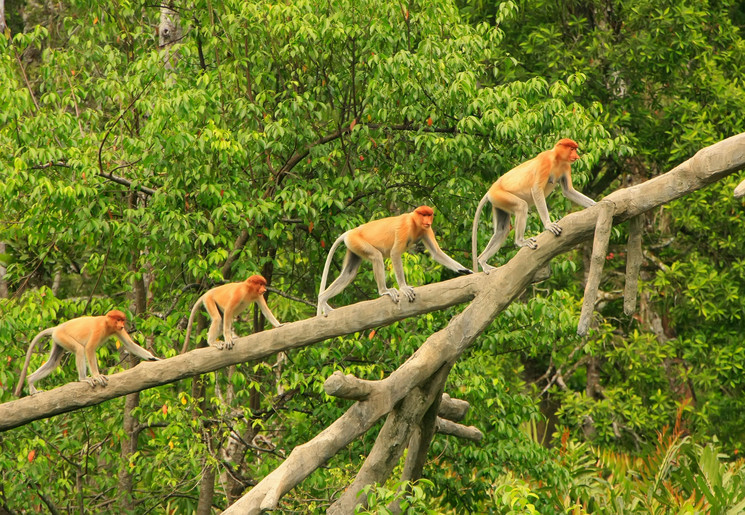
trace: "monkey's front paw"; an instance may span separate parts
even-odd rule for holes
[[[535,238],[533,237],[529,237],[531,238],[524,239],[523,241],[518,243],[519,248],[520,247],[527,247],[534,250],[538,248],[537,242]]]
[[[459,274],[464,275],[469,275],[474,273],[472,270],[468,269],[459,269],[458,272]]]
[[[554,222],[549,225],[546,229],[553,233],[554,235],[558,236],[562,233],[562,228],[558,225],[559,224]]]
[[[404,295],[408,298],[409,302],[413,302],[415,300],[416,296],[416,295],[413,288],[409,286],[407,286],[403,288],[400,288]]]
[[[493,270],[497,268],[486,263],[482,263],[481,266],[482,269],[487,276],[492,270]]]
[[[398,303],[399,301],[399,292],[394,288],[388,288],[388,289],[382,292],[381,291],[381,296],[386,295],[387,295],[392,299],[394,303]]]
[[[224,343],[223,345],[223,349],[228,350],[232,349],[234,345],[234,342],[232,338],[226,338]]]

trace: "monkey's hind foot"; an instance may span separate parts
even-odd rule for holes
[[[95,388],[96,384],[101,386],[104,387],[108,384],[108,378],[104,375],[100,374],[95,376],[87,378],[84,381],[88,383],[91,387]]]
[[[394,288],[389,288],[379,293],[381,296],[386,295],[387,295],[392,299],[394,303],[398,303],[399,301],[399,291]]]
[[[534,250],[538,248],[536,238],[532,237],[524,239],[520,242],[516,242],[517,246],[520,247],[527,247]]]
[[[399,290],[406,296],[409,301],[410,302],[414,302],[416,297],[416,295],[413,288],[409,286],[404,287]]]
[[[557,222],[552,222],[546,229],[551,232],[555,235],[558,236],[562,233],[562,229]]]
[[[232,340],[231,338],[231,340],[223,341],[216,341],[215,343],[215,347],[219,350],[231,350],[234,344]]]

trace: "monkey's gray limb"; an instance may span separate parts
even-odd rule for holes
[[[638,288],[638,278],[641,265],[643,260],[642,245],[642,231],[643,223],[642,214],[629,219],[629,233],[627,245],[627,258],[624,297],[624,313],[628,316],[634,313],[636,307]]]
[[[615,209],[615,204],[605,201],[601,201],[598,205],[600,210],[595,227],[593,246],[589,272],[584,294],[584,299],[577,331],[578,335],[586,336],[594,308],[604,263],[606,256]]]

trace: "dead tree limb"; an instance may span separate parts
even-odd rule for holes
[[[636,305],[638,292],[638,281],[641,265],[643,260],[642,241],[642,236],[643,216],[637,216],[629,219],[629,231],[626,256],[627,263],[626,270],[624,293],[624,313],[628,316],[632,315],[636,309]]]
[[[469,301],[473,298],[481,280],[476,274],[416,288],[417,302],[403,302],[396,304],[386,297],[335,309],[328,317],[315,317],[287,324],[281,327],[236,339],[233,350],[225,351],[210,347],[199,349],[158,362],[145,362],[125,371],[107,376],[109,380],[106,387],[91,388],[88,383],[74,382],[31,396],[0,404],[0,432],[40,419],[90,406],[131,393],[221,369],[230,365],[263,359],[279,352],[299,348],[331,338],[387,325],[399,320],[439,310]]]
[[[438,433],[454,436],[476,442],[482,441],[484,435],[479,429],[473,426],[466,426],[444,419],[438,417],[436,421],[436,428]]]
[[[596,222],[592,253],[589,272],[584,294],[584,299],[577,331],[578,336],[586,336],[594,310],[607,252],[608,245],[612,228],[615,208],[612,202],[605,199],[598,204],[600,211]]]
[[[420,423],[440,393],[451,367],[446,364],[436,372],[435,377],[422,387],[416,387],[389,413],[372,449],[353,482],[327,511],[328,515],[341,515],[353,512],[356,505],[367,506],[367,497],[361,493],[365,486],[376,483],[384,483],[396,466],[413,437],[412,433],[420,432]]]
[[[280,498],[354,439],[360,436],[415,388],[419,387],[444,365],[455,360],[474,342],[476,338],[530,283],[534,275],[554,257],[593,237],[596,220],[604,206],[597,205],[582,211],[571,214],[560,221],[563,230],[560,238],[544,233],[537,237],[538,249],[521,249],[513,259],[487,276],[476,274],[480,279],[475,299],[442,330],[434,334],[398,369],[375,385],[374,392],[365,400],[356,402],[348,411],[312,440],[295,448],[284,462],[223,513],[256,513],[277,508]],[[745,132],[701,150],[693,157],[667,173],[644,183],[612,193],[606,199],[615,205],[614,222],[619,223],[701,188],[745,166]]]

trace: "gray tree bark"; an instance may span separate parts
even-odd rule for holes
[[[4,33],[7,27],[5,13],[5,0],[0,0],[0,34]]]
[[[178,58],[178,54],[172,51],[171,46],[182,38],[182,32],[180,24],[180,17],[177,11],[174,10],[175,1],[169,1],[162,4],[160,10],[159,39],[159,45],[162,51],[165,68],[171,70],[174,66]]]
[[[0,263],[0,298],[8,298],[8,291],[7,282],[5,276],[7,271],[5,266]],[[6,243],[0,241],[0,254],[4,254],[6,251]],[[0,4],[1,2],[4,0],[0,0]]]

